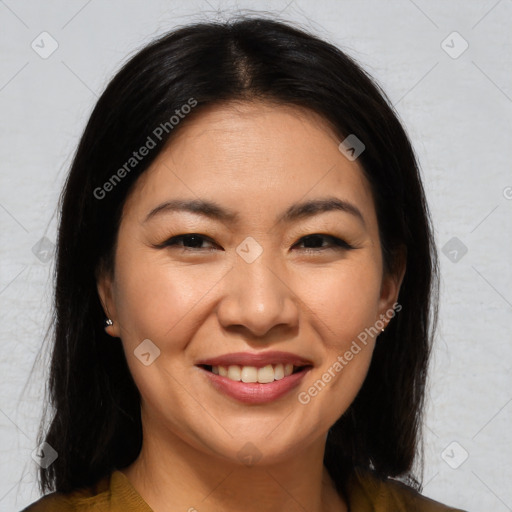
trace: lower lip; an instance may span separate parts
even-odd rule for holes
[[[240,381],[235,381],[219,375],[215,374],[204,368],[199,367],[210,381],[216,389],[241,402],[251,404],[263,404],[277,399],[285,395],[300,384],[305,375],[312,369],[308,367],[303,370],[278,380],[275,380],[271,383],[262,384],[260,383],[247,383]]]

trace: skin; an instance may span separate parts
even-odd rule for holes
[[[346,350],[364,329],[373,325],[396,303],[405,268],[397,276],[384,273],[376,213],[368,183],[357,160],[351,162],[337,149],[340,140],[320,116],[301,108],[253,102],[210,107],[187,121],[140,179],[125,203],[118,235],[113,276],[103,271],[98,277],[98,290],[107,316],[114,321],[106,332],[121,339],[131,372],[142,397],[143,446],[139,457],[123,471],[134,487],[155,512],[196,509],[202,511],[339,511],[348,510],[322,463],[327,432],[354,399],[366,376],[376,339],[370,337],[366,346],[306,406],[298,401],[297,392],[309,389]],[[271,350],[289,351],[311,360],[313,367],[299,388],[272,402],[258,405],[240,403],[214,389],[196,364],[197,360],[238,351],[256,352]],[[238,223],[215,220],[190,212],[164,212],[145,220],[149,212],[163,202],[178,199],[206,199],[238,213]],[[363,217],[337,210],[322,212],[287,223],[275,221],[293,203],[332,196],[353,204]],[[160,349],[160,356],[145,367],[133,353],[144,339],[149,339]],[[256,260],[248,264],[235,250],[250,235],[264,250]],[[245,466],[238,453],[250,441],[262,457],[253,465]],[[171,237],[191,233],[205,235],[203,242],[178,241],[173,246],[155,247]],[[334,245],[327,236],[313,241],[303,238],[315,234],[335,236],[351,244],[352,250]]]

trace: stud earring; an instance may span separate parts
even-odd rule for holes
[[[105,327],[110,326],[114,325],[113,324],[113,321],[109,318],[108,317],[105,321]]]

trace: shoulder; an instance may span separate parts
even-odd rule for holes
[[[453,508],[426,497],[407,485],[397,480],[391,479],[383,479],[368,471],[357,471],[352,474],[349,479],[347,488],[351,509],[365,511],[385,512],[389,511],[398,512],[408,512],[412,510],[419,512],[465,512],[458,509]]]
[[[61,493],[52,493],[43,497],[26,507],[21,512],[68,512],[76,510],[73,504],[66,495],[62,495]]]
[[[108,504],[110,497],[110,481],[111,475],[108,475],[92,486],[67,493],[58,492],[54,492],[42,497],[22,510],[21,512],[83,512],[101,510],[100,506]],[[110,510],[110,508],[105,507],[105,510]]]

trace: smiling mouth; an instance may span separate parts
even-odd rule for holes
[[[233,365],[225,366],[215,366],[202,364],[198,366],[212,373],[236,382],[254,383],[267,384],[284,378],[294,374],[302,372],[312,367],[311,365],[296,366],[290,363],[284,364],[281,363],[277,364],[269,364],[263,367]]]

